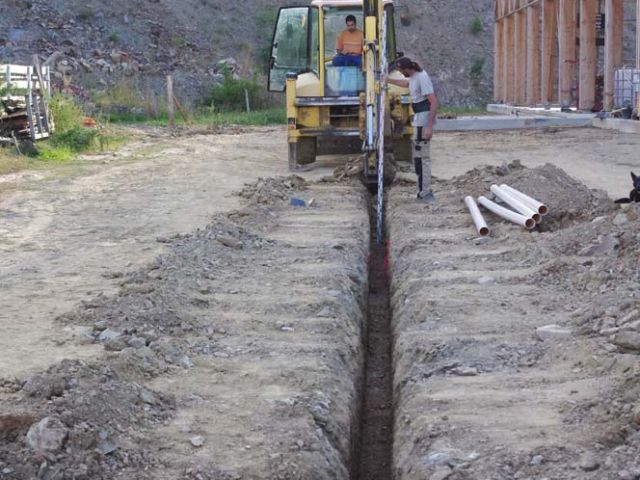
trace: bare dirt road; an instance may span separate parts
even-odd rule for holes
[[[329,174],[343,159],[326,159],[296,177],[261,180],[287,174],[282,128],[214,133],[148,131],[116,155],[96,157],[71,173],[2,179],[13,186],[0,194],[0,364],[0,478],[15,479],[325,479],[466,479],[640,479],[638,421],[640,328],[638,207],[619,209],[605,195],[586,188],[602,188],[614,197],[628,194],[630,169],[640,170],[639,137],[590,129],[451,134],[440,134],[433,144],[437,205],[415,203],[411,173],[403,173],[388,194],[388,249],[370,249],[368,194],[358,182],[333,182]],[[489,239],[477,239],[462,202],[464,194],[486,194],[491,183],[507,181],[543,198],[554,211],[536,232],[526,232],[487,215],[493,232]],[[384,325],[367,332],[370,291],[383,292],[367,273],[370,268],[390,280]],[[393,360],[370,381],[365,373],[370,336],[384,331]],[[390,450],[386,467],[367,468],[369,440]],[[393,392],[388,402],[366,397],[392,378]],[[367,404],[376,405],[372,418],[384,416],[373,430],[360,423]],[[550,339],[535,329],[553,324],[558,326]],[[292,196],[312,206],[292,207]]]

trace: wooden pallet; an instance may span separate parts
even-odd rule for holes
[[[7,87],[16,90],[25,90],[26,112],[27,113],[29,136],[33,141],[49,137],[54,129],[49,114],[46,98],[51,96],[50,71],[48,67],[40,67],[36,61],[34,66],[0,64],[0,89]]]

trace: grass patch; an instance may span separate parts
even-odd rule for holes
[[[200,125],[211,125],[223,127],[235,125],[252,126],[260,126],[280,124],[286,123],[286,116],[285,109],[280,107],[248,112],[217,112],[210,109],[203,109],[194,113],[191,118],[193,124]],[[153,117],[143,114],[123,113],[121,114],[116,113],[108,115],[111,123],[115,123],[130,124],[139,123],[152,126],[168,126],[168,118],[166,113]],[[175,124],[185,124],[184,120],[178,115],[175,120]]]
[[[59,146],[45,145],[40,145],[39,150],[38,159],[43,162],[50,162],[63,163],[71,161],[76,158],[76,153],[72,149],[67,146],[63,145]]]
[[[479,16],[475,16],[472,20],[469,26],[469,29],[472,34],[477,35],[478,35],[484,31],[484,26],[482,20]]]
[[[483,74],[486,61],[485,57],[479,56],[473,56],[470,71],[470,75],[471,79],[475,82],[479,82]]]
[[[17,172],[24,169],[28,168],[31,163],[33,163],[32,159],[28,157],[18,155],[13,153],[9,153],[9,148],[0,150],[0,175],[4,175]]]
[[[98,135],[98,130],[80,127],[75,127],[62,133],[54,135],[51,140],[53,146],[61,148],[65,148],[72,152],[79,152],[93,150],[96,146],[96,142]]]
[[[488,112],[486,110],[486,105],[479,105],[471,107],[451,106],[443,106],[438,109],[438,117],[446,118],[447,117],[458,117],[469,116],[484,115],[488,115]]]
[[[69,96],[62,94],[55,94],[49,101],[49,108],[54,121],[56,132],[63,132],[77,128],[78,128],[82,125],[82,121],[85,116],[83,109],[76,103],[74,99]]]
[[[235,78],[229,70],[225,69],[223,73],[225,78],[222,84],[213,86],[208,97],[204,103],[219,112],[243,111],[246,107],[246,97],[248,96],[250,107],[257,110],[263,109],[266,105],[266,101],[263,87],[254,80]]]

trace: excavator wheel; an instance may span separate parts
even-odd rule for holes
[[[299,138],[297,142],[289,143],[289,150],[288,154],[289,166],[289,171],[295,171],[298,165],[303,165],[315,162],[317,149],[317,142],[315,137],[302,137],[304,138]]]

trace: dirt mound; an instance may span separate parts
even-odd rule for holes
[[[26,479],[94,479],[111,478],[109,473],[116,470],[142,472],[151,465],[159,464],[159,460],[146,452],[140,441],[144,430],[164,423],[174,415],[175,401],[170,397],[137,384],[123,381],[114,369],[102,363],[86,363],[79,361],[64,361],[42,374],[24,381],[13,381],[13,390],[24,393],[13,405],[13,412],[0,418],[0,427],[4,430],[0,436],[0,455],[3,477]]]
[[[285,177],[279,177],[260,179],[256,182],[251,184],[247,184],[237,195],[248,200],[254,204],[271,205],[278,201],[286,200],[297,190],[303,190],[307,188],[308,184],[303,178],[296,175],[292,175]]]
[[[511,163],[496,167],[488,166],[474,169],[461,176],[456,177],[450,181],[457,188],[461,190],[464,196],[470,195],[476,198],[481,195],[491,198],[490,187],[494,184],[506,184],[540,201],[549,207],[549,214],[544,217],[543,222],[537,227],[541,231],[552,231],[608,214],[616,210],[616,206],[604,191],[590,189],[581,182],[571,177],[561,169],[551,164],[547,164],[531,169],[525,167],[517,160]]]
[[[549,207],[550,213],[545,217],[540,229],[546,230],[562,228],[580,221],[588,221],[598,216],[613,212],[616,207],[604,191],[590,189],[581,182],[571,177],[561,169],[551,164],[546,164],[540,167],[515,171],[505,176],[503,182],[544,203]]]

